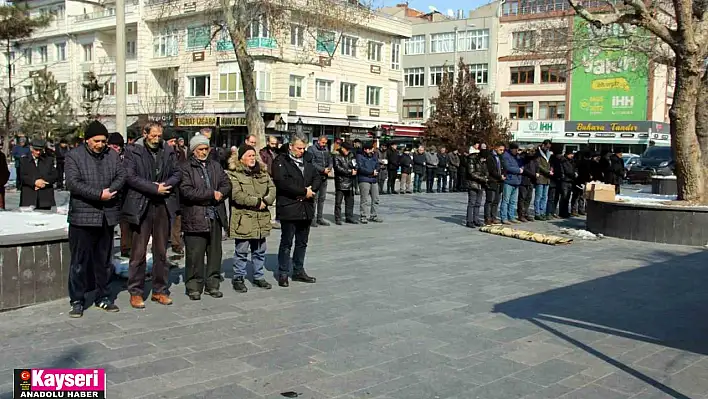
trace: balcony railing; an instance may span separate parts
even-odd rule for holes
[[[266,48],[273,49],[277,48],[277,41],[273,38],[264,38],[259,37],[247,39],[247,48]],[[217,51],[230,51],[234,49],[232,41],[224,39],[217,41],[216,45],[217,47]]]
[[[502,15],[507,16],[528,15],[565,11],[572,10],[567,0],[509,0],[503,3]],[[608,2],[603,0],[584,0],[580,2],[584,8],[599,8],[608,7]],[[617,0],[610,0],[611,3],[617,3]]]
[[[115,64],[116,62],[116,57],[101,57],[99,58],[98,59],[98,63],[101,64]],[[136,54],[126,54],[126,61],[129,61],[134,60],[137,58]]]
[[[108,7],[103,10],[95,12],[72,16],[73,23],[79,23],[87,21],[105,18],[115,17],[116,11],[115,7]],[[126,14],[130,14],[134,12],[134,7],[137,3],[137,1],[129,1],[130,4],[126,4]]]

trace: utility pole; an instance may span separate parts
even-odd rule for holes
[[[127,115],[126,111],[127,101],[126,63],[126,45],[125,0],[116,0],[116,93],[116,128],[118,133],[122,135],[127,143]]]

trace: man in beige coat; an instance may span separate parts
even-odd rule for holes
[[[268,207],[274,204],[276,193],[275,187],[266,169],[258,160],[255,148],[248,145],[242,145],[238,150],[229,160],[227,173],[232,184],[231,208],[230,237],[235,239],[235,249],[233,265],[234,273],[232,284],[235,291],[244,293],[248,291],[245,283],[246,267],[250,250],[254,270],[253,285],[265,289],[271,289],[272,285],[264,279],[264,267],[266,251],[266,239],[272,228],[270,211]]]

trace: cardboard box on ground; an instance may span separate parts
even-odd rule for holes
[[[603,202],[611,202],[615,201],[615,185],[598,182],[590,182],[585,185],[585,199]]]

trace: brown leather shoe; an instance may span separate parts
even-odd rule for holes
[[[156,302],[163,305],[171,305],[173,302],[171,298],[167,295],[162,293],[157,293],[159,294],[153,294],[151,297],[151,301]]]
[[[130,304],[133,308],[140,309],[144,309],[145,305],[143,300],[141,296],[137,295],[131,295],[130,300]]]

